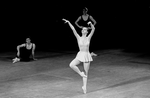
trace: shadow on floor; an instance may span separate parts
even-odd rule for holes
[[[35,56],[36,59],[40,59],[51,58],[61,56],[69,54],[67,53],[46,53],[42,52],[44,53],[39,53],[38,55],[38,52]],[[14,60],[15,56],[16,55],[10,55],[6,53],[6,54],[1,55],[0,57],[0,61],[12,61],[13,58]]]
[[[108,88],[112,88],[116,87],[130,84],[144,81],[150,80],[150,76],[146,76],[144,77],[138,78],[127,81],[121,82],[123,83],[116,84],[112,86],[106,87]]]

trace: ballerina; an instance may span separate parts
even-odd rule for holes
[[[69,66],[83,78],[83,84],[82,88],[84,93],[88,92],[87,91],[86,87],[87,87],[88,72],[89,70],[91,60],[92,61],[93,61],[92,57],[89,51],[90,41],[92,36],[93,36],[95,29],[94,25],[90,22],[88,22],[88,25],[90,25],[92,29],[89,35],[87,37],[88,32],[86,27],[83,27],[81,33],[82,31],[82,36],[79,36],[79,35],[76,31],[74,27],[70,22],[71,21],[69,21],[65,19],[62,19],[66,22],[64,23],[68,23],[71,28],[72,29],[74,34],[77,39],[78,44],[79,48],[80,51],[77,54],[75,58],[76,59],[73,59],[69,65]],[[86,72],[81,72],[79,68],[76,66],[81,63],[82,63],[83,63],[84,71]]]

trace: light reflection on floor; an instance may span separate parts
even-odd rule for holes
[[[132,55],[128,55],[115,51],[104,52],[106,53],[98,53],[101,54],[94,58],[94,62],[92,62],[90,67],[88,83],[87,90],[87,94],[83,94],[81,87],[82,85],[82,81],[81,77],[72,70],[68,66],[70,62],[75,56],[75,54],[68,55],[50,56],[42,57],[42,54],[39,55],[39,59],[37,61],[29,62],[19,62],[15,64],[11,64],[11,60],[4,59],[0,60],[0,98],[150,98],[150,68],[149,61],[145,61],[141,59],[137,59]],[[83,70],[81,63],[78,67]],[[143,63],[137,63],[139,62],[145,62]]]

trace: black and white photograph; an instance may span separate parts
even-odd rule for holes
[[[150,1],[142,0],[105,0],[101,1],[29,1],[5,1],[1,3],[1,14],[0,45],[1,43],[0,52],[0,98],[150,98]]]

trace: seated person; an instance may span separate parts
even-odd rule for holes
[[[22,44],[17,46],[17,54],[16,58],[13,59],[13,63],[15,63],[19,61],[27,61],[36,60],[34,58],[35,44],[33,43],[31,43],[31,39],[30,38],[26,38],[26,43]]]

